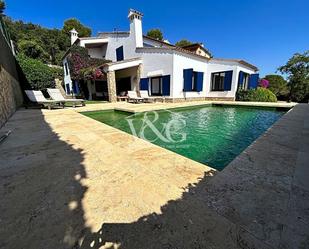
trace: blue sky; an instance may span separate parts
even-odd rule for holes
[[[215,57],[226,58],[237,58],[244,59],[260,68],[261,76],[275,72],[279,65],[283,65],[294,53],[309,50],[309,0],[238,0],[228,1],[216,0],[175,2],[158,0],[154,1],[113,1],[91,0],[86,1],[78,0],[47,0],[43,1],[33,0],[6,0],[7,9],[6,14],[14,19],[20,19],[24,21],[31,22],[50,28],[61,28],[64,20],[71,17],[76,17],[84,24],[92,28],[94,36],[98,31],[129,30],[127,15],[129,8],[134,8],[144,13],[143,26],[144,33],[151,28],[160,28],[163,32],[166,39],[173,43],[183,38],[202,43],[212,52]]]

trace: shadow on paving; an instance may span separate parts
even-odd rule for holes
[[[40,110],[19,110],[14,115],[2,129],[7,130],[11,129],[12,133],[0,146],[0,194],[1,198],[0,207],[0,248],[48,248],[52,249],[59,248],[71,248],[78,247],[78,240],[87,229],[84,226],[85,222],[83,216],[82,200],[87,188],[81,184],[81,180],[87,177],[83,164],[83,152],[60,140],[45,121]]]
[[[98,232],[86,234],[81,247],[83,249],[115,248],[124,249],[130,248],[147,249],[153,248],[160,249],[203,249],[226,248],[230,249],[237,248],[255,248],[259,249],[266,248],[271,248],[260,241],[243,229],[237,226],[218,214],[207,206],[206,198],[207,192],[206,188],[209,181],[216,172],[211,170],[205,174],[198,184],[188,186],[181,199],[170,201],[165,205],[161,207],[161,214],[154,213],[140,218],[135,222],[131,223],[104,223]]]

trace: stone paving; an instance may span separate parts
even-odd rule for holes
[[[12,130],[12,134],[0,145],[0,194],[2,200],[0,204],[0,248],[173,248],[309,248],[309,172],[308,167],[309,157],[309,104],[297,105],[286,114],[221,172],[183,157],[77,113],[79,111],[132,107],[132,104],[124,103],[89,105],[82,108],[58,110],[18,110],[1,130]],[[152,108],[148,105],[133,105],[138,110]],[[168,104],[177,108],[180,104]]]
[[[113,109],[123,111],[132,112],[132,113],[149,111],[165,109],[176,108],[186,107],[190,106],[209,105],[215,104],[224,105],[246,106],[257,107],[268,107],[281,108],[285,108],[289,109],[296,105],[296,103],[278,102],[274,103],[266,102],[242,102],[236,101],[238,102],[226,101],[190,101],[192,102],[169,103],[159,103],[135,104],[124,102],[111,103],[99,104],[89,104],[84,107],[76,108],[71,108],[77,112]]]

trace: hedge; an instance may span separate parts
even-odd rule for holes
[[[275,94],[274,94],[269,90],[265,88],[259,87],[257,89],[243,90],[238,91],[236,96],[236,100],[241,101],[246,101],[265,102],[277,102],[277,98]]]
[[[39,90],[44,90],[47,88],[54,88],[55,84],[54,79],[59,72],[43,63],[39,60],[30,58],[24,55],[18,55],[17,58],[18,61],[20,66],[32,88],[32,89]]]

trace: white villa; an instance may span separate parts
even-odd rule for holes
[[[212,58],[209,52],[200,43],[180,48],[166,42],[160,41],[144,35],[142,31],[142,13],[131,9],[128,16],[130,24],[130,32],[100,32],[97,37],[79,37],[75,29],[71,30],[71,43],[87,48],[90,57],[105,59],[112,61],[101,66],[105,74],[105,79],[80,82],[71,80],[67,57],[68,53],[64,56],[63,63],[65,76],[64,81],[67,94],[77,94],[82,90],[88,99],[105,99],[111,102],[117,101],[117,96],[122,95],[129,90],[147,90],[150,96],[161,96],[167,101],[202,100],[209,99],[234,100],[237,89],[257,88],[258,82],[258,68],[243,60]]]

